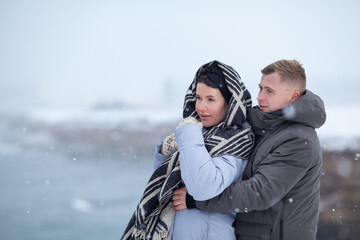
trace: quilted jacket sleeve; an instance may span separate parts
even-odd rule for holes
[[[302,137],[299,137],[294,134],[280,144],[274,144],[276,147],[260,161],[254,174],[250,179],[239,182],[235,182],[220,195],[210,200],[201,202],[197,201],[196,206],[200,209],[210,212],[226,213],[231,212],[245,212],[255,210],[259,211],[268,209],[284,197],[304,176],[312,166],[317,154],[312,142]],[[313,186],[307,186],[310,188]]]

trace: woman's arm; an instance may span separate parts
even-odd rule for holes
[[[154,170],[156,170],[168,157],[161,154],[160,152],[162,147],[163,141],[162,139],[155,147],[155,151],[153,161]]]
[[[189,194],[193,196],[195,200],[203,201],[214,197],[218,195],[233,182],[238,179],[240,179],[247,162],[232,156],[226,155],[218,157],[212,158],[206,149],[201,130],[196,124],[187,124],[175,130],[177,145],[178,143],[179,154],[179,158],[181,169],[181,175]]]

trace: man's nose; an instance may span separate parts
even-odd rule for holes
[[[264,99],[263,96],[262,91],[260,91],[257,97],[258,102],[259,101],[262,101]]]

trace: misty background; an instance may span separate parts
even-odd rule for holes
[[[173,130],[181,116],[184,95],[198,68],[203,64],[216,59],[235,68],[251,93],[255,105],[262,68],[278,59],[295,59],[303,63],[307,76],[307,88],[317,94],[324,100],[327,112],[327,122],[318,131],[324,151],[351,151],[346,154],[329,154],[329,158],[344,160],[339,164],[326,168],[347,179],[359,172],[358,161],[360,149],[359,107],[360,67],[360,2],[355,0],[283,1],[239,1],[231,0],[167,1],[53,0],[0,0],[0,174],[2,181],[0,188],[6,197],[0,200],[0,239],[83,239],[118,239],[137,203],[152,169],[151,157],[154,144]],[[338,195],[332,195],[323,207],[331,219],[345,219],[344,214],[336,215],[343,206]],[[346,240],[356,230],[351,228],[359,218],[357,207],[359,196],[350,207],[355,209],[348,228],[337,235]]]
[[[12,1],[0,0],[0,11],[0,112],[45,113],[56,119],[56,111],[85,109],[100,105],[142,106],[148,108],[181,110],[184,94],[199,67],[203,64],[216,59],[236,68],[252,95],[255,106],[261,68],[279,59],[296,59],[304,65],[308,80],[307,85],[309,89],[321,96],[329,109],[352,109],[348,112],[359,112],[360,97],[356,90],[360,88],[360,58],[359,1],[304,1],[300,2],[276,1],[181,1],[94,1],[38,1]],[[352,122],[351,116],[333,116],[337,119]],[[359,130],[353,129],[345,134],[360,134]],[[335,111],[328,112],[331,123],[331,114],[338,115]],[[328,131],[334,131],[332,126]]]

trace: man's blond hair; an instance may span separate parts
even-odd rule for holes
[[[287,83],[293,88],[299,91],[301,95],[305,92],[306,86],[306,77],[305,70],[299,62],[295,60],[286,60],[282,59],[284,60],[279,60],[267,66],[263,69],[261,71],[262,74],[267,75],[274,73],[279,73],[281,77],[282,82],[286,82]]]

